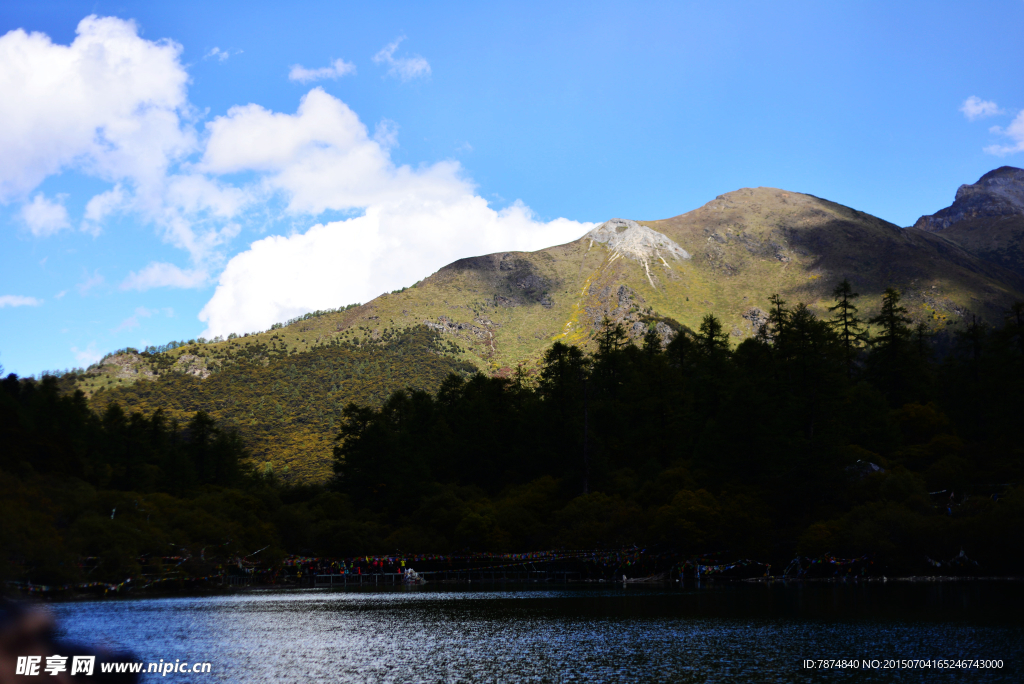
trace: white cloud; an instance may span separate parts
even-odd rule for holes
[[[407,166],[397,167],[392,164],[387,149],[371,138],[358,116],[342,102],[317,87],[304,96],[295,115],[272,112],[254,104],[231,108],[227,114],[208,123],[209,139],[203,158],[197,168],[205,172],[222,174],[249,171],[264,173],[262,185],[267,192],[284,194],[289,212],[316,214],[328,209],[339,210],[360,209],[373,204],[408,196],[433,197],[440,201],[467,192],[471,185],[459,178],[459,165],[453,162],[443,162],[415,171]]]
[[[1008,145],[993,145],[985,148],[985,152],[999,156],[1003,156],[1019,152],[1024,152],[1024,112],[1022,110],[1006,128],[994,127],[989,131],[1009,137],[1012,142]]]
[[[214,58],[221,62],[225,61],[230,57],[230,53],[219,48],[215,46],[204,55],[203,59],[209,59]]]
[[[303,83],[327,79],[336,79],[356,72],[356,68],[354,64],[346,62],[340,58],[332,62],[330,66],[313,69],[308,69],[299,65],[293,65],[290,70],[288,78],[292,81]]]
[[[202,137],[194,130],[195,113],[187,98],[188,75],[180,60],[182,47],[170,41],[143,41],[132,22],[92,16],[82,20],[71,46],[56,45],[44,34],[13,31],[0,38],[0,160],[0,202],[27,198],[45,177],[70,169],[106,181],[111,187],[89,199],[82,217],[82,229],[96,234],[113,214],[134,214],[154,225],[164,241],[189,253],[187,267],[157,261],[127,275],[119,288],[138,291],[158,287],[196,288],[207,285],[224,263],[227,246],[246,223],[272,226],[285,217],[300,229],[294,235],[266,237],[226,263],[214,294],[201,313],[207,336],[258,329],[305,311],[362,300],[415,281],[457,258],[496,251],[537,249],[580,237],[591,225],[564,220],[541,222],[521,202],[498,212],[479,196],[458,162],[450,160],[415,167],[394,164],[390,151],[398,145],[397,124],[381,120],[372,135],[349,106],[318,87],[307,92],[294,113],[275,112],[255,104],[236,106],[206,124]],[[430,75],[430,65],[421,57],[394,57],[401,38],[381,50],[373,59],[402,81]],[[328,209],[352,218],[306,229],[310,218]],[[82,295],[105,282],[96,271],[76,287]],[[63,204],[39,194],[32,201],[53,212]],[[337,59],[330,67],[333,77],[352,72],[349,64]],[[325,77],[320,69],[301,69],[296,78]],[[38,230],[55,230],[62,220],[52,218]]]
[[[47,35],[17,29],[0,37],[0,122],[0,160],[0,203],[26,196],[48,176],[71,170],[112,183],[112,189],[94,196],[87,205],[80,228],[98,235],[103,219],[116,212],[130,212],[155,225],[165,241],[188,252],[195,265],[218,261],[216,250],[238,232],[238,226],[221,226],[226,215],[246,205],[243,190],[223,187],[214,180],[197,176],[188,168],[188,157],[202,149],[192,121],[196,117],[187,97],[188,73],[180,61],[182,47],[170,40],[149,41],[140,37],[135,23],[116,18],[88,16],[79,23],[75,40],[69,45],[54,44]],[[63,225],[52,211],[49,223],[39,223],[41,231]]]
[[[117,333],[126,330],[131,330],[137,328],[139,325],[137,316],[133,315],[123,321],[116,327],[111,330],[112,333]]]
[[[426,77],[431,74],[431,68],[427,60],[417,54],[411,57],[394,58],[394,53],[401,42],[405,40],[405,36],[401,36],[378,52],[373,58],[374,63],[389,65],[388,75],[397,77],[404,82],[415,78]]]
[[[34,236],[41,237],[48,237],[62,230],[70,227],[67,209],[62,203],[66,196],[58,195],[55,201],[48,200],[43,193],[37,193],[30,202],[23,205],[21,211],[21,218]]]
[[[209,278],[208,272],[200,268],[194,269],[183,269],[170,263],[158,262],[153,262],[137,273],[132,271],[121,284],[119,289],[143,291],[158,287],[170,287],[187,289],[200,287],[206,284]]]
[[[311,228],[291,236],[272,236],[253,243],[248,250],[231,259],[221,274],[216,291],[199,316],[207,324],[206,337],[262,329],[300,313],[370,299],[385,291],[408,285],[461,257],[504,250],[533,250],[580,238],[592,225],[561,219],[549,222],[538,221],[526,206],[518,202],[503,211],[492,210],[463,176],[458,162],[446,161],[414,169],[392,163],[388,149],[397,144],[394,124],[380,125],[374,137],[345,104],[316,87],[304,97],[295,115],[272,112],[255,105],[234,108],[208,124],[209,142],[200,168],[211,173],[259,172],[266,191],[284,194],[292,211],[315,214],[325,209],[363,211],[360,216]]]
[[[187,109],[186,87],[189,77],[179,61],[181,47],[172,41],[148,41],[139,37],[134,22],[90,16],[78,23],[76,39],[68,46],[53,44],[47,35],[16,29],[0,37],[0,106],[0,159],[0,200],[5,201],[33,190],[45,177],[73,166],[110,181],[130,178],[144,188],[160,182],[170,161],[195,147],[195,135],[180,126],[179,114]]]
[[[562,219],[546,223],[535,220],[528,208],[518,203],[501,212],[491,209],[482,198],[467,193],[453,202],[409,200],[369,208],[363,216],[324,225],[319,224],[298,235],[265,237],[231,260],[220,277],[216,292],[200,314],[200,319],[208,324],[205,336],[259,330],[307,311],[369,300],[384,292],[407,286],[458,258],[504,250],[532,250],[575,240],[593,226]]]
[[[992,101],[985,101],[975,96],[970,96],[965,100],[960,109],[967,119],[972,121],[976,119],[1005,113]]]
[[[80,229],[97,237],[102,231],[101,223],[110,215],[124,208],[128,198],[121,185],[117,184],[114,188],[92,197],[86,205]]]
[[[35,306],[41,305],[44,301],[34,297],[13,295],[0,295],[0,308],[8,307]]]
[[[398,146],[398,123],[388,119],[382,119],[375,127],[373,138],[374,141],[383,148],[389,150]]]

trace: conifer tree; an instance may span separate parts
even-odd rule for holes
[[[833,314],[832,323],[839,335],[843,345],[845,355],[847,378],[852,377],[853,362],[857,352],[866,338],[866,332],[862,324],[862,320],[857,315],[858,309],[852,301],[861,296],[854,291],[846,278],[833,289],[833,294],[836,304],[827,310]]]
[[[901,294],[895,289],[890,287],[883,294],[880,312],[869,320],[870,324],[878,326],[879,330],[871,341],[872,349],[869,358],[870,372],[876,384],[895,406],[901,405],[910,398],[911,387],[916,384],[916,375],[920,375],[922,366],[909,350],[911,334],[910,319],[906,308],[900,305]]]
[[[714,315],[709,313],[705,315],[701,323],[697,337],[697,346],[703,356],[714,359],[729,350],[729,343],[728,336],[721,323]]]
[[[913,321],[907,314],[907,309],[899,304],[901,297],[900,292],[890,286],[883,294],[881,310],[878,315],[869,320],[870,324],[880,326],[880,331],[875,337],[873,344],[878,351],[891,354],[898,352],[900,346],[908,340],[910,336],[909,324]]]
[[[646,332],[643,339],[643,344],[642,348],[646,355],[653,356],[661,352],[661,337],[655,327],[651,326]]]
[[[777,292],[769,297],[770,306],[766,322],[756,331],[756,339],[766,344],[778,346],[785,336],[791,313],[786,307],[786,303]]]
[[[596,338],[598,345],[598,356],[604,357],[621,348],[628,342],[628,336],[621,323],[612,323],[609,317],[605,316],[602,322],[602,330],[596,334]]]

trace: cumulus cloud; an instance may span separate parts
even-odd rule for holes
[[[307,311],[371,299],[382,292],[407,285],[461,257],[503,250],[532,250],[574,240],[592,226],[567,220],[540,222],[523,203],[497,212],[478,196],[456,162],[446,161],[414,169],[392,163],[388,148],[397,144],[394,124],[387,122],[371,136],[356,115],[341,101],[316,88],[304,97],[295,115],[272,112],[255,105],[234,108],[208,125],[209,141],[201,165],[207,172],[226,173],[253,171],[262,173],[265,190],[285,195],[290,211],[316,214],[326,209],[363,211],[359,217],[314,226],[302,234],[266,237],[229,261],[220,276],[215,293],[200,314],[208,336],[256,330]]]
[[[370,207],[363,216],[314,226],[304,233],[288,236],[273,236],[253,243],[249,249],[231,259],[221,275],[215,293],[199,315],[207,325],[206,336],[259,330],[307,311],[370,300],[381,293],[409,285],[449,263],[463,257],[505,250],[533,250],[577,239],[593,226],[563,219],[549,222],[538,221],[522,203],[498,212],[488,206],[481,197],[466,194],[449,203],[415,199]]]
[[[995,102],[982,100],[975,96],[970,96],[964,102],[960,108],[960,110],[968,120],[973,120],[1004,113]]]
[[[10,307],[33,306],[38,306],[42,304],[42,300],[30,296],[8,295],[0,295],[0,308]]]
[[[245,171],[262,172],[262,188],[269,193],[282,193],[287,199],[287,210],[293,213],[318,214],[328,209],[343,210],[360,208],[410,195],[442,201],[469,191],[469,184],[459,177],[459,165],[453,162],[443,162],[414,171],[408,166],[396,167],[391,163],[387,147],[372,138],[356,114],[342,102],[317,87],[304,96],[295,115],[272,112],[254,104],[231,108],[225,116],[218,117],[207,124],[209,139],[199,169],[209,173],[224,174]],[[393,144],[393,136],[385,133],[383,142]]]
[[[165,241],[187,251],[196,266],[217,262],[217,249],[238,233],[237,225],[223,225],[225,217],[247,205],[244,190],[224,186],[191,170],[187,160],[202,148],[192,121],[196,117],[187,97],[188,74],[180,59],[182,47],[171,40],[149,41],[140,37],[135,23],[112,17],[88,16],[78,24],[75,40],[69,45],[54,44],[45,34],[13,30],[0,37],[0,122],[0,160],[0,203],[24,197],[48,176],[71,170],[112,183],[113,187],[88,200],[80,228],[97,235],[105,218],[116,212],[130,212],[155,225]],[[27,210],[36,220],[34,234],[48,234],[68,225],[67,216],[38,194]]]
[[[21,211],[21,218],[32,234],[38,237],[44,237],[52,235],[62,230],[70,227],[70,223],[67,210],[62,202],[67,196],[61,195],[53,201],[47,199],[43,193],[37,193],[30,202],[23,205]]]
[[[1009,138],[1011,142],[1007,145],[993,145],[985,148],[985,152],[999,156],[1003,156],[1019,152],[1024,152],[1024,111],[1021,111],[1007,127],[1003,128],[997,126],[990,129],[991,132],[1005,136]]]
[[[203,269],[183,269],[173,264],[162,262],[154,262],[137,272],[131,272],[121,284],[119,289],[143,291],[159,287],[170,287],[187,289],[200,287],[206,284],[209,278],[208,273]]]
[[[178,60],[182,47],[171,41],[150,41],[139,38],[134,22],[90,16],[78,23],[76,39],[68,46],[54,44],[45,34],[13,30],[0,37],[0,91],[6,94],[0,101],[0,159],[0,201],[27,194],[47,176],[76,165],[106,180],[131,179],[143,186],[161,181],[170,160],[194,148],[197,142],[189,130],[180,126],[179,113],[187,109],[186,88],[189,76]]]
[[[258,329],[305,311],[367,299],[417,280],[459,257],[504,250],[533,250],[577,238],[592,226],[567,220],[541,221],[521,202],[497,211],[478,195],[457,161],[447,160],[415,167],[393,163],[390,152],[398,143],[396,123],[382,120],[372,133],[346,104],[317,87],[305,94],[294,113],[276,112],[256,104],[232,107],[197,131],[197,118],[187,98],[188,75],[180,60],[182,47],[170,40],[144,41],[133,22],[89,16],[80,23],[71,45],[56,45],[46,35],[15,30],[0,37],[0,160],[0,202],[25,201],[25,222],[39,235],[66,228],[71,223],[61,199],[31,194],[47,176],[71,170],[106,181],[111,186],[86,201],[81,228],[96,235],[111,216],[130,213],[150,222],[164,241],[188,253],[187,267],[159,261],[127,274],[119,288],[142,291],[157,287],[200,288],[217,279],[216,291],[201,313],[207,336]],[[395,57],[401,37],[373,57],[402,81],[429,76],[431,67],[421,56]],[[228,246],[246,224],[270,228],[283,219],[299,229],[291,235],[265,237],[228,261]],[[293,68],[294,81],[341,77],[355,68],[338,59],[324,69]],[[102,275],[86,273],[77,290],[83,295],[105,282]],[[330,209],[348,218],[304,228]]]
[[[374,131],[373,140],[378,143],[381,147],[387,150],[398,146],[398,126],[396,122],[388,119],[384,119],[377,124]]]
[[[289,73],[289,80],[304,83],[320,80],[329,79],[336,79],[356,72],[356,68],[354,64],[346,62],[340,58],[332,62],[329,66],[312,69],[308,69],[299,65],[293,65]]]
[[[266,191],[283,194],[292,212],[317,213],[326,209],[362,211],[360,216],[316,226],[291,236],[272,236],[253,243],[249,249],[230,260],[220,276],[215,293],[200,314],[210,336],[261,329],[306,311],[366,300],[415,281],[460,257],[504,250],[532,250],[574,240],[593,225],[566,220],[540,221],[520,202],[498,212],[477,195],[457,162],[446,161],[417,168],[393,164],[388,147],[396,143],[392,126],[372,137],[359,119],[345,104],[317,88],[304,97],[295,115],[272,112],[255,105],[234,108],[208,124],[209,142],[201,165],[207,172],[226,173],[253,171],[261,173]]]
[[[397,58],[393,55],[401,42],[405,40],[405,36],[401,36],[378,52],[373,58],[374,63],[389,65],[388,75],[396,77],[403,81],[426,77],[431,74],[431,68],[427,60],[418,55]]]

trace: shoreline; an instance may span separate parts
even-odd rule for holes
[[[899,583],[908,585],[927,584],[1011,583],[1024,582],[1024,576],[954,576],[848,577],[801,578],[778,576],[739,579],[707,577],[699,583],[692,580],[682,582],[678,580],[633,578],[624,582],[603,579],[532,581],[496,579],[490,580],[444,580],[415,585],[399,585],[303,586],[294,583],[196,587],[189,589],[175,590],[139,588],[123,592],[107,592],[103,594],[57,590],[50,592],[5,592],[3,599],[39,603],[67,603],[134,599],[193,598],[239,595],[268,592],[326,592],[355,590],[364,591],[393,591],[400,588],[406,589],[428,587],[454,588],[474,587],[494,588],[511,586],[520,587],[560,587],[633,586],[698,589],[712,585],[776,585],[823,584],[846,585]]]

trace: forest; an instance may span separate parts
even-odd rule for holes
[[[795,557],[869,557],[871,574],[1019,574],[1024,555],[1020,532],[1024,527],[1024,452],[1017,427],[1024,408],[1024,304],[1016,304],[996,328],[971,319],[948,343],[938,344],[925,325],[913,326],[896,290],[886,290],[880,311],[868,318],[857,310],[854,288],[846,281],[836,286],[829,319],[774,296],[766,325],[735,348],[713,314],[663,347],[655,330],[639,341],[609,321],[596,334],[593,354],[556,341],[536,369],[521,367],[507,378],[448,368],[433,386],[414,386],[381,399],[330,407],[328,395],[300,397],[338,416],[324,440],[333,446],[333,477],[319,484],[303,484],[252,464],[252,436],[229,411],[215,417],[179,399],[170,418],[160,394],[148,399],[149,411],[128,414],[113,401],[96,413],[81,394],[68,393],[53,377],[37,381],[9,376],[0,383],[0,427],[5,448],[0,463],[0,574],[5,580],[44,582],[114,581],[175,566],[199,576],[255,555],[268,568],[289,554],[334,558],[371,554],[519,552],[553,549],[663,549],[682,557],[754,558],[782,568]],[[279,390],[243,383],[249,392]]]
[[[276,470],[280,476],[305,481],[325,480],[331,473],[331,441],[339,426],[344,402],[339,397],[369,405],[380,405],[394,386],[433,391],[449,373],[470,376],[476,369],[467,362],[457,360],[457,346],[422,325],[398,332],[387,329],[373,345],[338,341],[297,354],[289,350],[287,344],[273,336],[266,341],[215,352],[216,371],[205,378],[168,370],[173,357],[159,354],[154,357],[159,379],[101,389],[89,402],[99,414],[115,403],[129,412],[149,415],[160,409],[170,418],[186,420],[198,411],[206,412],[226,429],[237,431],[249,448],[251,458],[261,469]],[[207,354],[198,345],[190,345],[185,352],[198,356]],[[62,387],[74,391],[74,377],[61,377]]]

